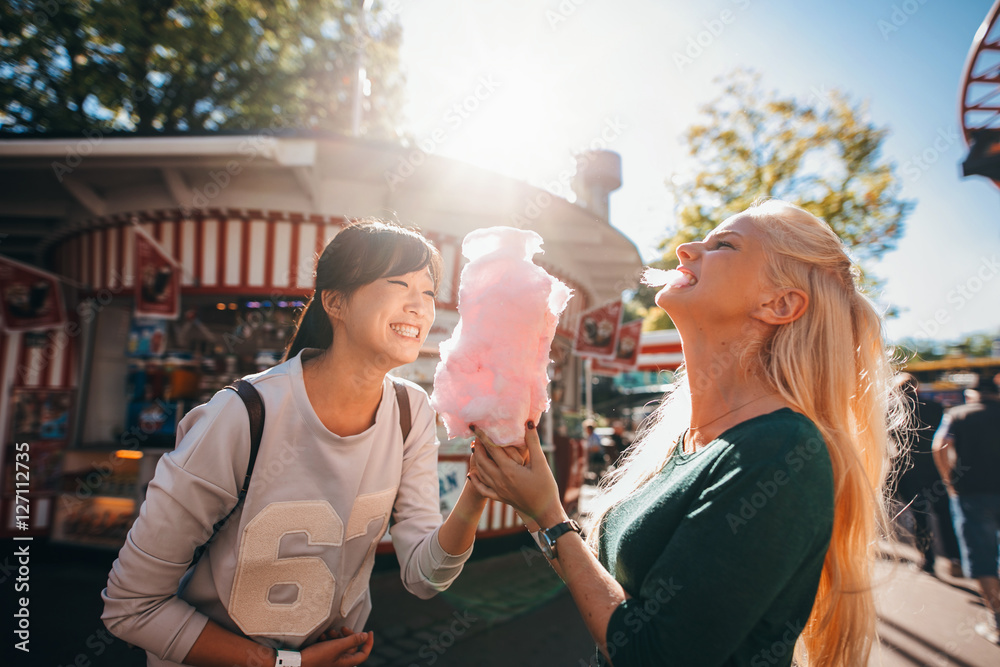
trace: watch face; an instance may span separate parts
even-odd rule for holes
[[[566,526],[561,524],[542,532],[542,540],[543,550],[548,558],[552,559],[556,558],[556,541],[566,530]]]
[[[539,545],[543,553],[547,558],[552,559],[554,556],[554,542],[549,537],[547,533],[544,530],[541,534],[540,544]]]

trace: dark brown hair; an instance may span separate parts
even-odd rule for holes
[[[315,290],[299,318],[294,332],[286,348],[283,361],[295,356],[305,347],[327,349],[333,342],[333,332],[331,323],[322,303],[322,292],[328,290],[336,292],[344,298],[349,298],[357,289],[380,278],[397,276],[429,268],[436,292],[440,282],[442,263],[440,254],[430,242],[414,230],[381,220],[367,219],[349,224],[328,243],[318,259],[315,274]]]

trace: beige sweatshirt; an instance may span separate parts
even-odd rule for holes
[[[261,394],[266,414],[262,442],[246,500],[216,537],[194,569],[188,571],[194,550],[211,536],[213,524],[234,506],[249,458],[249,424],[246,408],[236,393],[225,389],[184,417],[178,427],[176,449],[161,458],[139,514],[110,573],[102,618],[113,635],[147,650],[148,665],[179,665],[209,620],[270,646],[296,649],[310,645],[327,629],[345,626],[361,632],[371,609],[368,585],[377,544],[388,528],[399,561],[403,585],[424,600],[447,588],[459,574],[472,549],[458,556],[445,553],[436,536],[441,523],[434,414],[423,389],[408,382],[413,428],[404,444],[392,381],[386,377],[374,425],[361,434],[342,438],[327,430],[309,404],[302,375],[302,360],[320,351],[307,349],[291,360],[247,378]]]

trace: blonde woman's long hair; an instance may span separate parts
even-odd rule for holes
[[[767,261],[765,276],[776,286],[802,289],[809,295],[809,307],[799,319],[777,328],[769,339],[747,344],[730,359],[720,359],[699,381],[709,382],[724,372],[751,372],[760,376],[796,410],[810,419],[823,434],[831,459],[835,489],[833,530],[813,609],[794,651],[798,665],[813,667],[853,667],[866,664],[874,641],[876,616],[872,592],[872,580],[878,539],[888,528],[886,489],[890,466],[890,431],[905,429],[905,412],[893,382],[893,371],[883,337],[881,317],[871,301],[858,289],[857,273],[840,240],[827,224],[801,208],[774,199],[758,202],[744,212],[762,233]],[[681,370],[657,410],[643,425],[623,464],[602,482],[602,492],[591,515],[588,541],[592,549],[598,549],[600,523],[609,510],[636,492],[666,464],[690,418],[690,381]]]

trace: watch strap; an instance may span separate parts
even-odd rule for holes
[[[556,540],[563,535],[569,532],[575,532],[582,535],[582,529],[577,522],[571,519],[560,523],[547,529],[540,531],[541,542],[544,542],[548,548],[543,548],[543,552],[551,558],[557,558],[556,545]]]
[[[296,651],[291,651],[278,649],[276,652],[276,656],[275,667],[301,667],[301,654]]]

